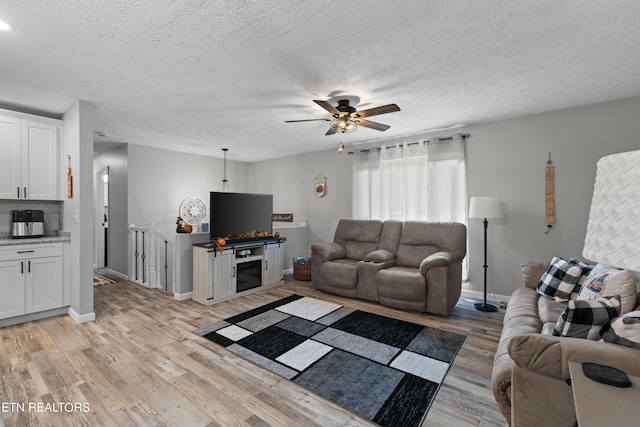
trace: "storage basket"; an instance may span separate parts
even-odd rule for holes
[[[304,263],[298,263],[295,258],[293,261],[293,276],[295,280],[304,281],[311,281],[311,266],[310,262]]]

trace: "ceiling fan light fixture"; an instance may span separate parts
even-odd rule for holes
[[[357,129],[357,125],[350,117],[346,115],[342,115],[333,119],[330,125],[332,130],[342,133],[346,133],[355,131]]]
[[[315,103],[330,113],[332,118],[318,119],[290,120],[286,120],[287,123],[296,122],[302,122],[326,120],[330,122],[329,130],[325,134],[326,136],[341,133],[354,132],[359,126],[380,131],[386,131],[391,126],[369,120],[368,117],[399,111],[401,109],[395,104],[390,104],[359,111],[354,107],[349,105],[349,99],[338,100],[337,107],[324,100],[314,100]]]

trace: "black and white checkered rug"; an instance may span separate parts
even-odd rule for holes
[[[298,295],[293,296],[268,304],[199,329],[194,332],[267,369],[302,386],[315,393],[363,417],[383,426],[419,426],[424,418],[457,353],[466,338],[462,335],[365,312],[332,303]]]

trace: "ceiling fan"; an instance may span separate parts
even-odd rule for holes
[[[391,104],[359,111],[354,107],[350,105],[348,99],[338,100],[338,105],[335,107],[326,101],[320,100],[312,100],[317,104],[329,112],[333,118],[306,119],[302,120],[292,120],[284,121],[287,123],[313,121],[327,121],[331,122],[330,128],[324,135],[331,135],[339,132],[343,133],[355,131],[358,126],[366,127],[372,129],[380,131],[386,131],[390,126],[376,122],[363,119],[367,117],[398,111],[401,109],[395,104]]]

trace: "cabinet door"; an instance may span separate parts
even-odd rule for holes
[[[17,199],[19,196],[18,192],[21,186],[21,131],[20,120],[4,117],[0,117],[0,199]]]
[[[25,261],[17,260],[5,261],[0,262],[0,319],[8,318],[25,314],[25,278],[24,273]]]
[[[53,309],[62,307],[63,288],[62,283],[62,257],[47,257],[45,258],[35,258],[24,261],[26,265],[26,284],[25,305],[26,313],[30,313]]]
[[[59,199],[58,192],[59,161],[58,156],[58,130],[56,126],[26,121],[22,121],[22,198],[45,200],[55,200]]]
[[[221,254],[218,252],[212,252],[210,256],[213,257],[212,264],[213,298],[216,299],[230,295],[236,294],[236,276],[235,255],[233,250],[226,250]]]
[[[283,249],[282,244],[273,244],[271,245],[267,245],[265,249],[264,264],[263,285],[269,285],[280,282],[282,280],[283,262]]]

